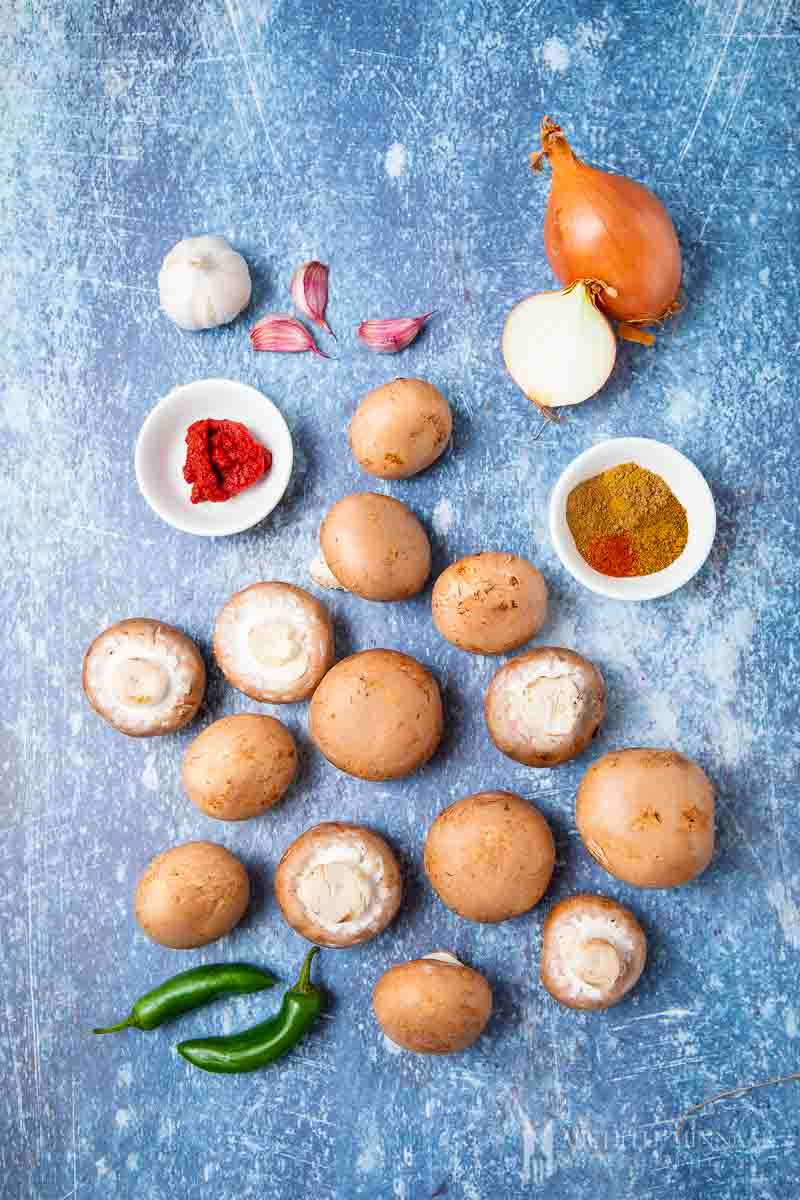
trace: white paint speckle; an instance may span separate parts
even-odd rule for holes
[[[115,868],[115,878],[118,883],[124,883],[127,875],[127,865],[124,861],[120,861]]]
[[[139,1158],[137,1153],[133,1152],[128,1154],[126,1161],[128,1169],[132,1171],[138,1170],[139,1164]]]
[[[145,766],[142,772],[141,779],[142,785],[147,789],[154,792],[158,790],[159,786],[159,781],[157,772],[155,768],[155,754],[150,754],[146,756]]]
[[[785,941],[795,950],[800,949],[800,909],[785,885],[780,881],[776,880],[769,883],[766,890],[767,898],[777,915]]]
[[[566,44],[556,37],[552,37],[545,40],[542,50],[542,57],[545,64],[552,72],[565,73],[569,66],[570,60],[570,52]]]
[[[455,518],[455,514],[450,500],[446,498],[442,498],[437,503],[433,511],[432,522],[435,533],[441,537],[447,536],[453,524]]]
[[[402,143],[394,142],[389,147],[386,152],[384,162],[386,173],[392,179],[399,179],[406,173],[408,161],[408,155],[406,147]]]
[[[121,1130],[127,1128],[130,1124],[133,1118],[133,1114],[131,1110],[127,1108],[121,1108],[116,1111],[114,1120],[117,1128]]]
[[[669,404],[669,419],[673,424],[681,426],[690,423],[695,417],[697,413],[697,402],[692,393],[685,389],[671,389],[668,394]]]
[[[785,1027],[787,1035],[792,1040],[796,1038],[798,1033],[798,1015],[796,1010],[791,1006],[787,1008],[785,1015]]]
[[[133,1077],[132,1065],[129,1063],[125,1063],[119,1067],[117,1074],[117,1081],[119,1086],[128,1087],[131,1085]]]
[[[770,281],[770,270],[768,266],[760,270],[758,276],[759,282],[764,288],[769,287]]]
[[[104,1156],[98,1159],[95,1164],[97,1175],[99,1178],[105,1177],[111,1174],[111,1168]]]
[[[32,399],[29,393],[21,386],[13,384],[0,391],[0,406],[5,423],[13,432],[20,433],[30,432]]]

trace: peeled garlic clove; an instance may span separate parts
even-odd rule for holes
[[[263,317],[250,331],[251,343],[255,351],[288,352],[299,352],[310,351],[324,358],[330,357],[317,347],[311,334],[297,319],[286,313],[274,313]]]
[[[404,349],[417,337],[425,322],[432,314],[434,310],[416,318],[404,317],[363,321],[358,327],[358,337],[367,348],[377,353],[396,353]]]
[[[318,324],[330,334],[335,337],[325,317],[328,294],[328,266],[316,260],[304,262],[295,272],[290,285],[291,296],[295,304],[308,319]]]
[[[521,301],[508,316],[503,333],[502,346],[506,369],[528,398],[544,410],[581,403],[600,390],[610,375],[616,359],[616,341],[610,322],[596,307],[596,295],[607,290],[603,284],[592,280],[580,280],[564,290],[534,294]]]
[[[163,259],[158,282],[161,309],[181,328],[193,331],[212,328],[229,323],[249,304],[251,293],[251,280],[246,261],[223,237],[205,235],[179,241]]]

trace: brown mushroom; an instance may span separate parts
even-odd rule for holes
[[[363,826],[342,822],[325,822],[308,830],[292,843],[282,856],[275,875],[274,885],[277,902],[288,924],[309,941],[328,947],[340,948],[368,941],[382,932],[395,917],[401,901],[402,885],[399,866],[391,848],[378,834]]]
[[[612,875],[638,887],[669,888],[689,882],[707,868],[714,852],[714,788],[704,771],[692,760],[672,750],[633,748],[607,753],[587,770],[578,789],[576,812],[578,831],[591,856]]]
[[[279,581],[255,583],[237,593],[224,605],[217,618],[214,635],[214,655],[229,683],[253,699],[267,703],[287,703],[309,698],[335,659],[334,632],[329,615],[317,599],[301,588]]]
[[[425,869],[432,886],[447,907],[467,919],[484,923],[500,922],[527,912],[537,904],[548,887],[555,865],[555,846],[551,831],[544,817],[533,805],[519,796],[507,791],[491,791],[471,795],[451,805],[439,814],[428,832],[424,856]]]
[[[324,519],[320,533],[320,546],[325,563],[342,588],[365,599],[376,601],[398,601],[412,597],[422,590],[430,573],[431,551],[429,539],[417,517],[402,503],[388,496],[363,491],[346,497],[335,504]]]
[[[376,781],[403,777],[413,772],[430,759],[439,745],[443,729],[442,703],[438,685],[429,672],[412,657],[392,650],[375,649],[355,654],[339,662],[328,672],[315,693],[309,709],[309,728],[312,739],[325,757],[341,770],[357,777]]]
[[[359,465],[367,474],[386,479],[405,479],[426,469],[444,453],[452,432],[452,415],[447,401],[438,389],[425,380],[412,378],[397,378],[372,390],[362,400],[350,424],[349,438],[352,454]]]
[[[604,1009],[619,1002],[636,984],[644,968],[647,948],[645,934],[633,914],[619,903],[601,896],[582,894],[564,899],[552,908],[544,923],[541,959],[541,981],[554,1000],[568,1007],[587,1010]]]
[[[135,916],[144,933],[153,941],[168,948],[188,949],[206,945],[224,936],[240,921],[248,906],[250,890],[248,875],[242,863],[225,847],[206,841],[183,843],[157,856],[149,863],[138,884],[135,897]]]
[[[605,713],[606,690],[602,675],[593,664],[572,650],[554,647],[539,647],[511,660],[498,670],[490,684],[485,697],[485,715],[489,733],[497,748],[516,761],[538,768],[555,766],[571,759],[585,750],[598,730]]]
[[[203,700],[206,683],[206,669],[201,655],[195,644],[185,633],[165,623],[145,618],[133,618],[118,622],[97,636],[85,654],[83,666],[83,689],[93,709],[117,730],[131,737],[161,736],[178,730],[193,720]]]
[[[393,966],[378,980],[373,993],[373,1007],[378,1022],[387,1038],[397,1045],[417,1053],[443,1055],[465,1050],[479,1038],[489,1020],[492,1010],[492,994],[488,983],[480,973],[464,965],[449,952],[437,951],[425,957]]]
[[[527,561],[511,553],[486,552],[466,557],[450,565],[435,582],[432,595],[432,613],[434,624],[442,636],[455,646],[473,653],[491,655],[501,654],[517,648],[531,639],[544,622],[547,611],[547,588],[541,573]]]
[[[239,821],[260,815],[279,801],[295,777],[298,761],[294,739],[288,729],[277,719],[264,715],[240,714],[223,717],[209,726],[197,736],[188,748],[184,757],[182,776],[185,789],[193,803],[206,814],[220,820]]]

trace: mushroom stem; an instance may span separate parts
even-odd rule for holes
[[[622,972],[623,964],[618,950],[610,942],[597,938],[593,938],[582,944],[576,951],[573,969],[584,983],[604,990],[612,988]]]

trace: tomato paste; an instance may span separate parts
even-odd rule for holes
[[[255,440],[244,424],[229,420],[209,419],[196,420],[188,429],[186,435],[187,454],[183,472],[186,482],[192,484],[191,499],[192,504],[206,501],[224,502],[257,482],[271,468],[272,458],[271,452]]]

